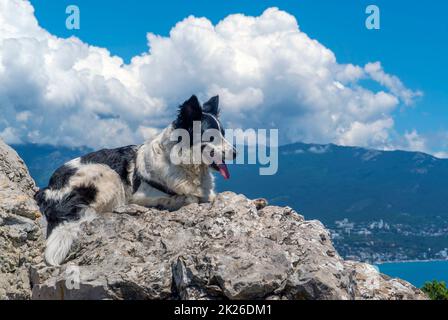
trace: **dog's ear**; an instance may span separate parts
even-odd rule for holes
[[[208,102],[204,103],[203,107],[203,111],[207,113],[214,114],[212,115],[218,116],[219,114],[219,95],[212,97]]]
[[[202,115],[202,109],[198,100],[196,96],[194,95],[182,104],[179,108],[178,116],[174,123],[175,128],[180,128],[187,129],[192,128],[194,121],[201,121]]]

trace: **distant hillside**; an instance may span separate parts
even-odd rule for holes
[[[12,145],[12,146],[26,163],[31,175],[34,179],[39,187],[43,187],[47,185],[52,173],[61,165],[70,160],[86,153],[91,152],[91,149],[85,147],[81,148],[57,147],[46,145],[26,144],[24,145]]]
[[[352,147],[344,147],[333,145],[321,145],[297,143],[279,148],[279,170],[275,176],[260,176],[256,165],[236,165],[229,167],[233,178],[220,184],[221,188],[241,192],[253,197],[266,196],[270,202],[280,205],[289,205],[299,210],[309,218],[318,218],[326,223],[349,216],[354,222],[375,218],[401,221],[404,217],[417,216],[448,216],[448,160],[438,159],[430,155],[421,153],[397,151],[388,152]]]
[[[354,147],[344,147],[333,145],[322,145],[298,143],[279,147],[279,170],[275,176],[260,176],[258,165],[229,165],[231,179],[227,181],[217,178],[217,187],[219,191],[230,190],[241,193],[253,198],[264,197],[272,204],[292,207],[309,219],[319,219],[332,230],[337,248],[343,256],[355,259],[370,261],[423,259],[448,259],[448,161],[421,153],[397,151],[387,152]],[[86,148],[71,148],[31,145],[19,145],[14,147],[27,164],[33,177],[41,187],[46,185],[51,174],[57,167],[69,160],[91,151]]]

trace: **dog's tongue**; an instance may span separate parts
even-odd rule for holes
[[[227,179],[226,180],[230,178],[230,175],[226,164],[219,164],[218,166],[220,174],[225,178],[223,179]]]

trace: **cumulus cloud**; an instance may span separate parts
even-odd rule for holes
[[[445,131],[433,132],[431,134],[423,135],[419,133],[415,128],[411,131],[406,131],[401,140],[401,144],[399,144],[399,149],[411,151],[418,151],[432,154],[436,157],[446,159],[448,158],[448,152],[440,150],[446,150],[448,147],[448,132]]]
[[[406,105],[410,105],[416,97],[420,97],[424,94],[420,91],[414,91],[407,89],[398,77],[385,73],[382,67],[380,62],[366,64],[365,68],[364,68],[366,72],[371,78],[387,88],[395,95],[403,100]]]
[[[195,92],[203,100],[218,93],[221,97],[223,120],[227,126],[235,128],[278,128],[282,143],[297,141],[325,143],[329,142],[382,148],[392,145],[394,125],[392,113],[401,103],[409,104],[421,94],[405,87],[398,77],[386,73],[378,61],[364,66],[349,64],[339,64],[333,52],[301,31],[295,17],[276,8],[267,9],[261,16],[253,17],[238,14],[230,15],[214,26],[207,18],[188,17],[174,26],[168,37],[148,33],[148,51],[133,58],[130,64],[125,64],[121,58],[112,55],[105,49],[86,44],[75,37],[64,39],[52,35],[38,25],[31,4],[22,0],[0,0],[0,108],[3,117],[0,121],[0,137],[10,142],[31,142],[99,147],[138,143],[154,134],[172,120],[178,104]],[[384,88],[376,92],[362,86],[361,79],[372,79]]]
[[[418,134],[418,133],[415,129],[410,132],[406,132],[404,136],[405,137],[407,149],[415,151],[427,152],[427,146],[425,138]]]

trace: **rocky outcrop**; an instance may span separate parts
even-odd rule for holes
[[[33,198],[35,191],[35,185],[29,174],[25,165],[16,152],[0,140],[0,299],[30,299],[31,291],[29,275],[29,265],[38,263],[42,260],[41,253],[43,241],[41,229],[37,220],[40,216],[39,210]]]
[[[328,232],[319,221],[307,221],[290,208],[260,205],[243,196],[228,192],[218,195],[213,203],[187,206],[175,212],[161,211],[133,205],[120,208],[113,213],[106,214],[82,227],[80,240],[76,244],[67,264],[59,268],[36,265],[32,272],[32,299],[274,299],[426,299],[425,295],[407,282],[382,275],[372,266],[358,262],[344,261],[334,249]]]

